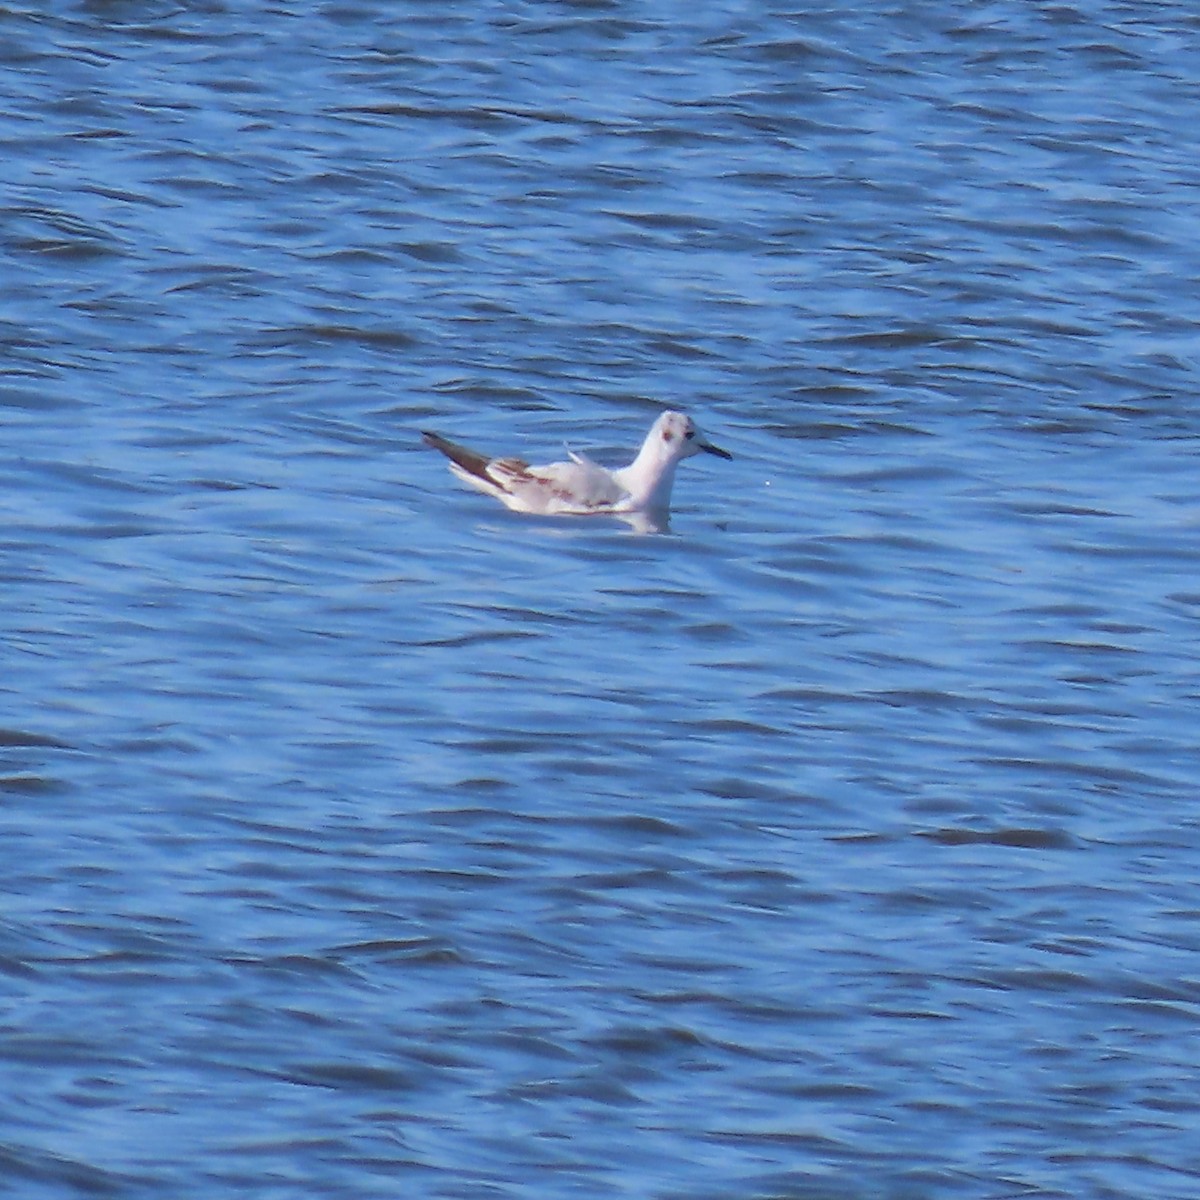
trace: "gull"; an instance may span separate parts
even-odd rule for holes
[[[515,457],[493,458],[453,442],[434,432],[422,431],[423,441],[449,458],[451,471],[463,481],[496,498],[513,511],[544,515],[613,515],[629,521],[639,532],[661,532],[667,528],[674,475],[679,462],[702,451],[729,460],[733,455],[708,441],[688,415],[667,410],[657,417],[634,461],[625,467],[610,471],[581,454],[568,450],[570,461],[535,467]]]

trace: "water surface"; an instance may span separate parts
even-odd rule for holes
[[[0,10],[0,185],[4,707],[0,725],[0,1180],[29,1200],[80,1196],[837,1198],[1193,1198],[1200,1189],[1197,746],[1199,558],[1197,19],[1182,3],[895,3],[876,7],[645,3],[105,5],[61,2]],[[644,538],[606,522],[525,520],[460,487],[418,439],[420,427],[538,460],[572,446],[619,463],[664,405],[688,409],[736,459],[683,464],[671,534]]]

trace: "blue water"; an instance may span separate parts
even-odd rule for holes
[[[1200,21],[1185,3],[937,2],[793,9],[736,2],[124,4],[54,2],[0,8],[0,507],[3,517],[0,755],[0,1193],[25,1198],[211,1196],[730,1200],[1193,1199],[1200,1191],[1200,643],[1200,136]],[[614,522],[521,518],[456,483],[418,429],[545,462],[570,445],[620,463],[664,405],[687,409],[736,459],[682,464],[671,533],[639,537]]]

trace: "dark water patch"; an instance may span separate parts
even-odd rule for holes
[[[947,846],[974,845],[990,845],[1013,848],[1043,850],[1070,850],[1078,848],[1076,841],[1065,831],[1028,828],[1016,828],[989,830],[977,830],[961,828],[941,828],[943,829],[919,831],[916,836]]]
[[[1086,785],[1101,788],[1150,788],[1154,790],[1171,790],[1170,779],[1139,770],[1076,760],[1057,759],[992,758],[987,760],[988,765],[1000,771],[1027,772],[1043,775],[1050,779],[1074,779]]]
[[[3,241],[13,252],[55,257],[67,261],[84,261],[122,255],[127,251],[121,240],[109,231],[98,227],[75,215],[61,210],[32,207],[7,210]]]
[[[691,838],[695,835],[689,827],[657,816],[646,816],[635,814],[623,814],[612,816],[575,817],[569,823],[579,822],[586,827],[610,837],[614,836],[622,840],[628,839],[640,842]]]
[[[35,1147],[5,1142],[0,1145],[0,1167],[8,1179],[23,1181],[31,1187],[69,1188],[76,1194],[85,1196],[114,1197],[153,1195],[156,1188],[163,1186],[164,1181],[151,1175],[130,1174],[102,1169],[90,1163]]]
[[[66,790],[64,783],[60,780],[34,773],[0,775],[0,792],[31,797],[52,795]]]
[[[799,798],[796,793],[782,787],[739,777],[727,777],[703,781],[697,789],[704,794],[720,800],[743,800],[766,801],[783,804],[796,802]]]
[[[329,953],[338,957],[354,959],[365,958],[382,963],[399,964],[409,962],[433,964],[446,961],[448,947],[427,936],[402,939],[388,939],[331,947]]]
[[[48,1070],[63,1067],[87,1066],[93,1070],[102,1067],[107,1071],[127,1071],[136,1067],[137,1063],[91,1043],[87,1038],[63,1034],[27,1035],[9,1032],[0,1051],[0,1059],[12,1063],[32,1064]]]
[[[911,328],[850,335],[831,339],[832,343],[858,348],[887,350],[908,349],[919,346],[951,344],[958,339],[942,330],[934,328]]]
[[[518,641],[535,638],[537,634],[531,631],[516,629],[512,630],[503,630],[481,631],[452,637],[436,639],[414,643],[418,646],[427,648],[464,649],[484,643]]]
[[[321,323],[287,328],[277,328],[262,330],[256,334],[256,344],[263,347],[296,347],[315,341],[333,343],[347,342],[383,352],[402,350],[418,344],[419,340],[415,335],[394,327],[376,328],[361,326]]]
[[[704,1045],[703,1039],[687,1028],[657,1025],[648,1027],[632,1026],[616,1027],[586,1042],[601,1053],[611,1055],[625,1067],[633,1061],[685,1060],[697,1049]]]
[[[408,1073],[393,1068],[375,1067],[357,1063],[316,1062],[296,1064],[279,1072],[278,1076],[288,1082],[302,1086],[322,1088],[338,1091],[344,1090],[356,1095],[364,1093],[410,1093],[418,1087]]]
[[[56,749],[72,749],[70,744],[58,738],[38,732],[6,728],[0,728],[0,748],[7,747],[15,748],[20,747]]]
[[[188,278],[166,289],[163,295],[183,294],[211,289],[227,296],[251,298],[268,295],[273,291],[276,281],[262,273],[232,264],[210,264],[203,267],[198,278]]]
[[[351,977],[350,969],[343,964],[327,956],[295,953],[269,956],[228,955],[221,958],[224,965],[268,977],[287,978],[317,982],[323,979]],[[269,892],[262,892],[263,899],[268,896]],[[253,893],[242,893],[251,897]]]
[[[1090,975],[1060,970],[1025,969],[988,972],[967,981],[974,986],[1005,991],[1024,993],[1049,993],[1073,995],[1094,995],[1097,989],[1096,980]]]

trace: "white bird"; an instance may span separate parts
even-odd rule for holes
[[[496,498],[513,511],[545,515],[614,515],[628,520],[638,531],[659,532],[667,528],[671,493],[676,468],[681,461],[702,451],[729,460],[733,455],[708,441],[688,415],[668,410],[658,416],[634,461],[628,466],[611,471],[580,454],[568,451],[570,461],[534,467],[514,457],[491,458],[426,430],[422,440],[448,457],[451,471],[467,483]]]

